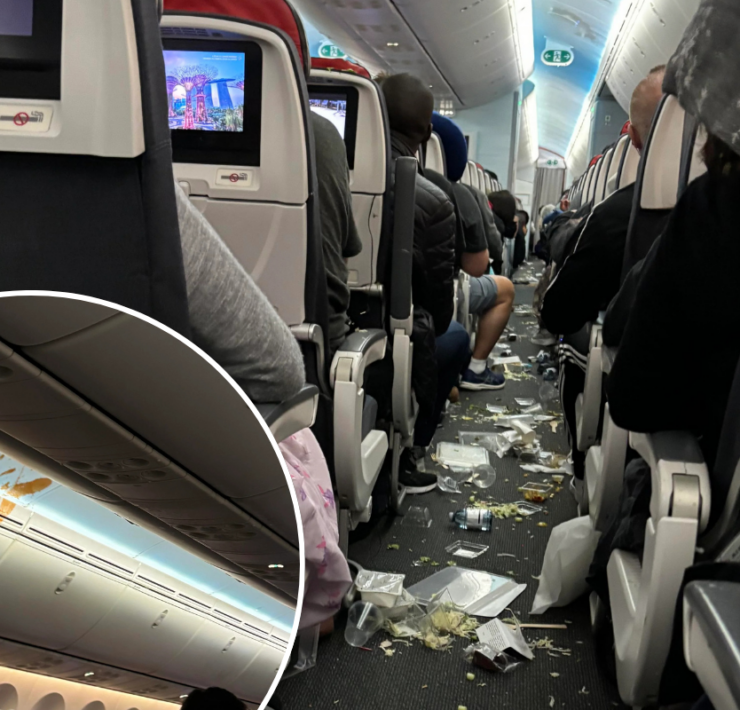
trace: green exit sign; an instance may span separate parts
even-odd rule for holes
[[[326,43],[321,45],[319,49],[319,53],[322,58],[337,59],[343,59],[347,56],[337,45]]]
[[[543,52],[542,56],[542,60],[545,65],[552,66],[563,67],[568,66],[573,63],[574,57],[573,52],[569,50],[555,49],[550,49]]]

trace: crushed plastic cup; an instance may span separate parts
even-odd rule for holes
[[[428,507],[411,506],[402,519],[402,525],[409,527],[429,528],[432,524],[432,518]]]
[[[378,607],[371,603],[362,601],[358,601],[353,604],[348,613],[347,624],[345,630],[345,639],[348,644],[354,647],[364,647],[378,630],[383,626],[384,620],[383,614]]]
[[[484,463],[483,465],[478,466],[473,469],[472,482],[475,486],[481,489],[486,489],[492,486],[496,480],[496,473],[493,467]]]
[[[545,382],[540,388],[539,392],[539,396],[543,404],[546,405],[551,403],[559,399],[559,393],[556,387],[549,382]]]

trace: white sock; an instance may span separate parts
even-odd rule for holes
[[[475,374],[481,374],[485,371],[487,364],[487,359],[479,360],[472,357],[469,367]]]

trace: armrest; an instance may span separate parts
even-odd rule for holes
[[[385,331],[378,329],[368,329],[350,334],[336,353],[333,360],[330,374],[331,386],[334,387],[337,380],[353,382],[359,387],[363,387],[364,373],[367,367],[385,357],[388,336]]]
[[[418,163],[414,158],[402,158],[395,160],[395,187],[392,260],[390,306],[391,327],[393,331],[401,329],[410,337],[413,327],[412,279],[413,247],[416,201],[416,182]]]
[[[714,672],[718,671],[734,702],[734,707],[740,707],[740,604],[740,584],[729,582],[697,581],[687,585],[684,594],[684,650],[687,663],[692,670],[696,670],[709,697],[716,703],[710,678],[704,678],[703,668],[711,667]]]
[[[601,367],[603,373],[608,374],[610,373],[615,359],[618,352],[617,348],[602,347],[602,362]]]
[[[325,371],[326,358],[324,337],[323,330],[319,324],[305,323],[297,326],[291,326],[291,331],[296,339],[300,342],[310,343],[315,349],[316,355],[317,376],[320,388],[326,394],[330,394],[330,389],[326,382]]]
[[[708,525],[711,501],[711,490],[708,470],[697,441],[689,432],[668,431],[649,434],[630,433],[630,446],[637,451],[650,466],[652,478],[652,494],[650,507],[651,517],[656,521],[664,517],[689,517],[698,519],[700,531],[704,531]]]
[[[295,396],[281,403],[265,403],[256,405],[257,410],[268,425],[277,442],[281,442],[301,430],[312,426],[315,421],[319,397],[319,389],[312,385],[306,385]]]

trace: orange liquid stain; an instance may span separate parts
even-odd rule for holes
[[[7,495],[17,498],[35,494],[49,487],[52,483],[51,479],[45,478],[41,478],[21,483],[17,483],[7,491]]]
[[[16,504],[10,501],[6,500],[2,500],[0,503],[0,516],[6,516],[10,515],[15,508]],[[0,520],[0,524],[3,522]]]
[[[17,469],[13,468],[1,473],[0,472],[0,476],[3,476],[8,475],[15,472],[16,470]]]

